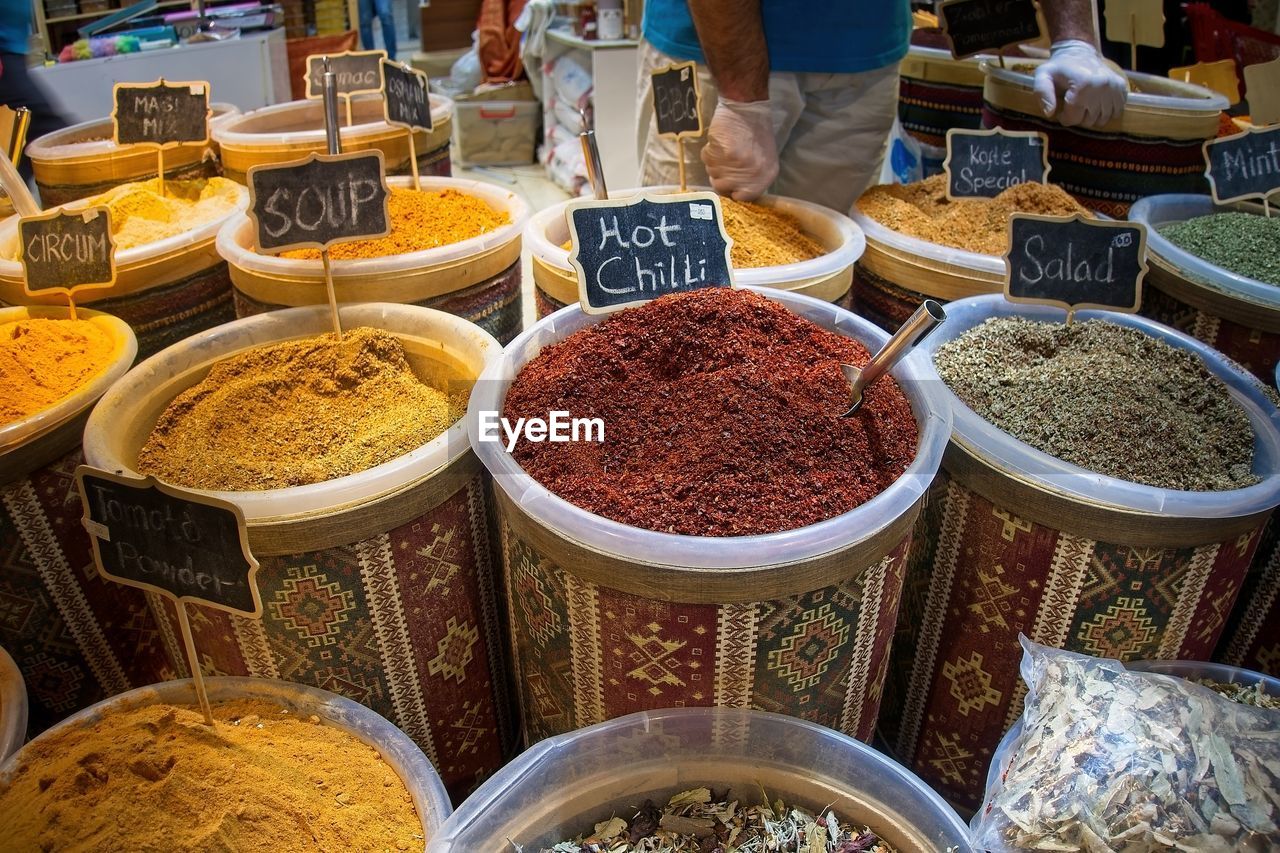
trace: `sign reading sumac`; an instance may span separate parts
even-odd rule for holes
[[[1207,175],[1215,202],[1221,203],[1252,198],[1265,198],[1280,189],[1280,126],[1261,129],[1253,128],[1243,133],[1211,140],[1203,144],[1207,165]]]
[[[417,71],[384,59],[381,64],[385,83],[385,116],[388,124],[429,132],[433,128],[426,75]]]
[[[385,183],[382,152],[376,150],[336,155],[311,154],[305,160],[278,166],[256,166],[249,169],[250,205],[247,212],[254,224],[258,249],[268,252],[279,252],[295,248],[326,248],[334,243],[384,236],[389,233],[388,190]]]
[[[1033,131],[1008,131],[996,128],[984,131],[950,130],[946,134],[947,157],[943,165],[948,177],[947,196],[952,199],[972,197],[994,197],[1010,187],[1023,183],[1046,183],[1049,169],[1047,151],[1047,135]]]
[[[114,88],[114,107],[112,115],[114,126],[114,139],[117,144],[154,144],[162,147],[184,143],[203,143],[208,141],[209,87],[206,82],[166,82],[162,80],[152,84],[117,83]]]
[[[670,138],[699,137],[703,130],[699,103],[700,95],[695,64],[691,62],[666,65],[651,74],[656,126],[658,134]]]
[[[111,285],[115,280],[114,242],[111,235],[109,209],[103,205],[72,212],[58,210],[38,216],[18,219],[20,258],[24,270],[26,290],[30,293],[52,290],[70,290],[83,285]]]
[[[666,196],[639,195],[622,200],[576,202],[567,209],[572,243],[570,260],[578,275],[580,301],[587,314],[607,313],[668,294],[712,287],[731,287],[730,239],[724,229],[718,197],[709,191]]]
[[[306,98],[311,99],[322,99],[324,95],[324,59],[329,59],[329,70],[334,74],[336,94],[348,98],[354,95],[380,92],[383,87],[382,62],[386,57],[386,52],[379,50],[353,51],[335,54],[320,54],[308,56],[306,62]]]
[[[259,565],[249,552],[244,516],[234,504],[171,487],[152,478],[129,478],[81,465],[75,473],[84,509],[82,521],[90,535],[95,563],[104,576],[114,581],[167,595],[179,602],[196,601],[239,614],[258,616],[262,611],[255,575]]]
[[[947,0],[938,6],[939,23],[950,40],[953,57],[961,58],[984,52],[997,52],[1006,47],[1039,39],[1041,34],[1036,5],[1030,0]]]
[[[1058,305],[1072,311],[1078,308],[1097,308],[1132,313],[1137,311],[1141,303],[1141,284],[1146,272],[1146,228],[1143,224],[1087,218],[1078,214],[1066,218],[1015,213],[1010,219],[1010,248],[1005,258],[1006,270],[1005,295],[1009,301]]]

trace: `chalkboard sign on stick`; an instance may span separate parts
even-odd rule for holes
[[[1048,139],[1044,133],[1035,131],[1010,131],[995,128],[981,131],[949,129],[946,136],[947,157],[943,164],[947,177],[947,198],[952,199],[979,197],[993,198],[1005,189],[1023,183],[1046,183],[1049,170],[1047,151]]]
[[[950,40],[952,56],[962,58],[985,52],[998,52],[1010,46],[1038,40],[1041,36],[1041,28],[1036,6],[1031,0],[945,0],[938,7],[939,25]]]
[[[382,151],[372,150],[338,155],[311,154],[303,160],[276,166],[256,165],[247,172],[251,201],[247,212],[253,223],[258,251],[276,253],[297,248],[325,249],[336,243],[384,236],[389,233],[388,195]]]
[[[428,83],[426,74],[383,58],[381,65],[385,83],[384,111],[388,124],[414,130],[431,131],[433,126],[428,94]]]
[[[20,259],[24,270],[25,288],[28,295],[52,291],[71,292],[81,286],[103,287],[112,285],[116,278],[114,243],[111,233],[109,208],[103,206],[95,206],[72,212],[57,210],[37,216],[19,218]]]
[[[604,314],[649,301],[666,294],[715,287],[733,287],[730,253],[731,240],[724,228],[718,195],[709,191],[674,195],[640,195],[618,200],[590,200],[573,203],[567,209],[572,245],[569,259],[578,276],[580,301],[586,314]]]
[[[117,144],[148,144],[164,147],[188,143],[207,143],[209,138],[209,84],[203,81],[187,82],[167,82],[163,79],[151,84],[117,83],[114,87],[114,108],[112,112],[114,139]]]
[[[1219,204],[1251,198],[1265,198],[1280,189],[1280,126],[1268,128],[1252,128],[1242,133],[1207,141],[1204,146],[1208,177],[1214,201]]]
[[[90,535],[95,563],[104,578],[164,595],[177,602],[196,602],[241,615],[257,617],[263,613],[256,581],[257,563],[249,549],[243,512],[234,504],[194,492],[178,489],[151,478],[131,478],[81,465],[75,473],[83,506],[82,522]]]
[[[351,51],[334,54],[317,54],[307,56],[304,76],[306,84],[306,98],[311,99],[323,99],[324,61],[328,57],[330,71],[335,74],[336,94],[349,100],[352,95],[378,93],[383,90],[382,62],[388,54],[381,50],[363,51]]]
[[[1079,308],[1095,308],[1134,314],[1140,307],[1142,281],[1147,271],[1146,252],[1146,228],[1143,224],[1088,218],[1079,213],[1068,217],[1016,214],[1010,220],[1010,248],[1005,257],[1006,272],[1004,294],[1009,301],[1053,305],[1065,308],[1070,316]]]
[[[660,136],[679,140],[689,137],[697,137],[704,133],[700,109],[700,95],[695,62],[669,64],[653,72],[651,76],[654,108],[657,131]]]
[[[1280,57],[1272,60],[1248,65],[1243,69],[1249,110],[1250,121],[1256,126],[1266,126],[1280,122]]]

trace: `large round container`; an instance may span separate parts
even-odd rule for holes
[[[1213,658],[1225,664],[1255,670],[1280,678],[1280,513],[1276,513],[1267,525],[1241,591],[1229,616],[1226,629]]]
[[[661,805],[676,794],[695,787],[729,788],[731,796],[747,804],[759,804],[762,788],[770,798],[816,811],[829,807],[844,820],[865,824],[901,853],[972,850],[965,825],[951,808],[906,769],[867,746],[821,726],[778,714],[720,708],[686,708],[643,712],[550,739],[528,750],[485,784],[457,810],[429,843],[431,853],[496,853],[517,849],[535,851],[591,830],[594,824],[616,815],[628,819],[647,798]]]
[[[896,330],[927,297],[946,302],[966,297],[1002,291],[1005,269],[1003,257],[972,252],[931,242],[897,232],[865,214],[855,206],[851,213],[854,223],[865,233],[866,249],[854,267],[851,294],[852,310],[890,332]]]
[[[97,377],[52,408],[0,428],[0,594],[7,616],[0,619],[0,644],[14,657],[27,685],[29,716],[19,739],[41,731],[72,712],[117,693],[162,678],[169,671],[167,659],[157,641],[157,629],[141,591],[99,579],[93,564],[89,539],[80,522],[83,510],[73,475],[81,461],[81,436],[90,409],[110,386],[131,367],[138,347],[130,327],[117,318],[80,308],[79,315],[106,330],[117,344],[109,366]],[[0,324],[29,318],[67,318],[67,308],[0,308]]]
[[[379,258],[331,261],[331,271],[338,302],[391,302],[421,305],[445,311],[476,323],[503,343],[509,342],[520,330],[523,313],[521,251],[521,235],[528,217],[528,204],[516,193],[490,184],[446,177],[421,178],[421,189],[428,191],[454,189],[476,197],[507,213],[511,222],[485,234],[438,248]],[[322,261],[302,260],[257,253],[254,249],[253,224],[246,214],[231,217],[218,236],[217,249],[230,265],[237,314],[242,317],[286,307],[328,303]],[[390,178],[390,186],[412,187],[412,178]]]
[[[0,647],[0,763],[22,745],[26,735],[28,712],[28,703],[24,680],[14,660],[4,649]]]
[[[318,100],[302,100],[261,108],[239,116],[219,126],[212,135],[219,146],[224,175],[244,184],[249,168],[255,165],[275,165],[304,158],[311,153],[328,153],[322,103]],[[352,124],[347,126],[345,106],[339,105],[340,136],[344,153],[375,149],[383,151],[387,175],[411,175],[408,130],[385,123],[383,99],[379,97],[356,97],[351,102]],[[420,175],[451,176],[449,145],[453,119],[453,102],[447,97],[430,94],[433,129],[429,132],[414,131],[414,141]]]
[[[234,319],[231,285],[226,262],[219,256],[215,244],[218,231],[229,216],[203,224],[188,232],[145,245],[116,252],[117,280],[111,289],[89,290],[77,294],[76,303],[107,312],[127,322],[137,336],[139,353],[143,358],[202,330]],[[66,306],[66,297],[56,293],[31,297],[24,294],[22,268],[18,259],[18,216],[0,222],[0,303]],[[248,192],[242,188],[238,197],[241,211],[248,206]],[[85,207],[82,200],[62,206],[68,211]]]
[[[951,401],[956,422],[940,476],[916,530],[894,651],[893,699],[885,699],[882,724],[903,761],[950,801],[975,809],[981,801],[983,777],[1000,737],[1021,714],[1025,689],[1019,677],[1020,633],[1040,644],[1123,661],[1147,658],[1207,658],[1216,644],[1272,510],[1280,501],[1280,416],[1250,376],[1204,344],[1141,317],[1081,310],[1076,320],[1100,317],[1139,330],[1198,355],[1244,408],[1255,430],[1254,470],[1263,482],[1247,488],[1217,492],[1186,492],[1147,487],[1096,474],[1046,455],[988,423],[947,390],[929,363],[923,371]],[[927,355],[990,317],[1019,316],[1061,323],[1065,312],[1052,307],[1015,305],[994,294],[951,303],[947,322],[920,345]]]
[[[1100,128],[1067,127],[1044,117],[1032,82],[1037,60],[1020,60],[1006,69],[989,60],[981,63],[986,75],[984,87],[983,126],[1045,132],[1048,137],[1052,181],[1074,195],[1086,207],[1122,219],[1131,204],[1144,196],[1171,193],[1202,193],[1208,190],[1202,144],[1217,136],[1220,113],[1229,107],[1225,96],[1196,85],[1140,73],[1126,72],[1130,87],[1123,113]]]
[[[265,613],[260,621],[193,606],[193,631],[203,659],[216,673],[284,678],[334,691],[376,710],[407,732],[431,759],[455,797],[504,764],[511,746],[507,689],[492,575],[485,478],[460,421],[438,438],[405,455],[363,472],[317,484],[263,491],[207,492],[238,504],[247,519],[249,546],[261,565],[257,578]],[[139,450],[173,397],[202,380],[214,363],[245,349],[331,331],[327,305],[260,314],[204,332],[143,362],[111,388],[91,417],[85,431],[86,457],[99,468],[134,473]],[[341,307],[343,327],[369,326],[391,331],[403,340],[416,373],[435,387],[472,380],[501,354],[494,338],[464,320],[424,307],[372,303]],[[186,668],[170,603],[151,597],[175,667]]]
[[[945,158],[946,132],[954,128],[974,130],[981,128],[982,116],[984,75],[977,57],[956,60],[948,49],[912,44],[899,67],[898,117],[903,129],[923,145],[922,158],[925,177],[941,172]]]
[[[949,413],[925,383],[916,357],[907,357],[892,371],[910,402],[921,432],[917,456],[901,478],[865,505],[821,523],[775,534],[737,537],[698,537],[646,531],[589,513],[556,496],[525,473],[498,443],[476,441],[480,411],[500,411],[513,378],[541,349],[603,319],[571,306],[546,318],[517,338],[485,373],[472,396],[467,417],[476,452],[494,477],[512,639],[526,740],[530,742],[636,711],[684,705],[750,707],[798,715],[865,740],[872,735],[897,607],[904,557],[921,500],[936,471],[949,429]],[[869,323],[826,302],[770,288],[753,289],[824,328],[857,339],[875,352],[888,337]]]
[[[247,699],[273,703],[301,717],[317,716],[325,723],[347,732],[377,751],[383,761],[395,771],[407,788],[428,840],[437,832],[451,813],[451,806],[439,776],[412,740],[380,715],[357,703],[326,690],[279,680],[236,677],[206,677],[205,684],[208,698],[213,702]],[[188,679],[161,682],[138,688],[86,708],[55,726],[43,737],[52,737],[59,731],[92,726],[109,715],[157,704],[196,705],[198,701],[193,683]],[[0,765],[0,782],[6,782],[23,764],[25,748]]]
[[[137,145],[117,145],[113,140],[113,124],[110,116],[73,125],[38,138],[29,144],[26,150],[43,206],[50,207],[100,194],[121,184],[152,179],[157,176],[157,151],[153,147]],[[212,140],[206,145],[192,142],[164,150],[165,176],[173,180],[213,177],[221,174],[217,146]],[[212,105],[211,131],[241,112],[236,106],[218,103]]]
[[[799,219],[804,231],[828,251],[817,258],[792,264],[734,270],[735,282],[741,286],[767,286],[802,294],[847,307],[853,266],[865,247],[864,237],[847,217],[828,208],[798,199],[775,196],[762,196],[757,203],[784,211]],[[577,275],[569,261],[569,251],[563,245],[570,240],[566,211],[571,200],[543,209],[531,217],[524,237],[531,251],[537,315],[541,318],[579,300]],[[641,190],[627,189],[610,194],[616,199],[636,195]],[[644,189],[649,192],[675,193],[678,187],[663,186]],[[705,188],[690,188],[694,191],[710,191]]]

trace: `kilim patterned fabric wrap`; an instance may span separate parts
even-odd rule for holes
[[[1280,677],[1280,515],[1273,516],[1262,536],[1261,542],[1214,659],[1220,662]]]
[[[57,184],[41,181],[39,166],[34,166],[35,178],[42,203],[45,208],[55,207],[72,201],[97,196],[125,183],[154,179],[157,173],[154,167],[151,171],[123,177],[116,177],[109,180],[75,184]],[[205,160],[165,169],[166,178],[170,180],[192,180],[220,176],[222,172],[218,161],[211,152]]]
[[[988,102],[983,105],[983,126],[1046,133],[1049,139],[1049,158],[1052,183],[1060,185],[1084,205],[1114,218],[1124,218],[1133,203],[1144,196],[1171,193],[1208,193],[1202,146],[1204,139],[1180,140],[1098,133],[1077,128],[1067,128],[1055,123],[1019,113],[1000,109]]]
[[[315,686],[343,695],[377,711],[407,733],[432,761],[456,803],[510,758],[514,723],[493,574],[486,474],[479,473],[451,496],[413,520],[383,534],[338,547],[286,556],[258,556],[261,565],[257,577],[264,609],[262,621],[195,606],[188,609],[205,674],[271,677]],[[152,596],[164,638],[175,660],[183,660],[176,616],[169,601]]]
[[[478,325],[505,345],[519,334],[523,318],[522,279],[522,264],[518,261],[495,276],[458,291],[420,301],[414,304],[439,310],[464,318]],[[234,289],[235,316],[245,317],[283,308],[287,306],[262,302],[238,289]]]
[[[853,283],[850,292],[851,310],[889,332],[895,332],[928,296],[899,287],[887,279],[868,270],[864,264],[859,263],[854,266]]]
[[[16,661],[25,681],[29,700],[28,736],[32,737],[74,712],[120,692],[176,677],[143,592],[99,578],[93,565],[88,535],[80,524],[82,508],[73,473],[84,458],[78,449],[24,478],[0,486],[0,643]]]
[[[499,519],[515,669],[527,743],[642,710],[690,706],[748,707],[802,717],[867,741],[874,731],[896,615],[908,537],[878,563],[863,569],[851,566],[847,582],[771,601],[727,604],[691,604],[646,598],[605,587],[570,574],[519,537]]]
[[[1000,738],[1022,713],[1025,689],[1019,676],[1019,632],[1039,643],[1123,661],[1142,659],[1209,659],[1259,543],[1261,526],[1233,540],[1183,548],[1138,547],[1092,540],[1020,518],[1014,509],[993,504],[943,469],[915,531],[893,652],[891,698],[886,700],[880,724],[900,760],[953,803],[973,810],[980,805],[988,766]]]
[[[951,128],[978,129],[982,126],[982,109],[983,105],[982,86],[963,86],[901,76],[900,80],[898,116],[903,128],[914,137],[928,145],[944,147],[946,132]]]
[[[538,319],[542,319],[560,309],[566,307],[566,303],[562,303],[549,293],[535,284],[534,290],[535,300],[535,306]],[[853,311],[853,288],[851,287],[845,294],[832,303],[847,310]]]

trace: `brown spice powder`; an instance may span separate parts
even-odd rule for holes
[[[404,782],[374,749],[350,734],[315,718],[303,719],[276,705],[252,699],[213,703],[214,727],[208,727],[195,707],[158,704],[109,715],[91,726],[67,730],[28,749],[12,781],[0,790],[0,820],[7,849],[72,851],[147,850],[397,851],[422,848],[424,831]]]
[[[964,199],[953,201],[946,198],[946,175],[935,175],[923,181],[907,185],[889,184],[872,187],[858,200],[857,207],[866,215],[889,228],[902,234],[935,243],[977,253],[1001,255],[1008,250],[1008,222],[1014,212],[1061,216],[1089,212],[1058,186],[1049,184],[1025,183],[1008,188],[992,199]]]
[[[468,391],[448,395],[423,383],[412,371],[402,341],[386,331],[361,328],[346,332],[341,343],[331,334],[253,349],[218,362],[203,381],[177,396],[165,411],[139,455],[137,470],[177,485],[205,489],[243,491],[271,489],[317,483],[362,471],[396,458],[438,437],[465,412]]]
[[[721,196],[721,206],[726,230],[734,241],[731,250],[731,260],[735,268],[755,268],[795,263],[815,258],[825,254],[825,249],[803,231],[797,218],[783,211],[755,203],[741,202]]]

